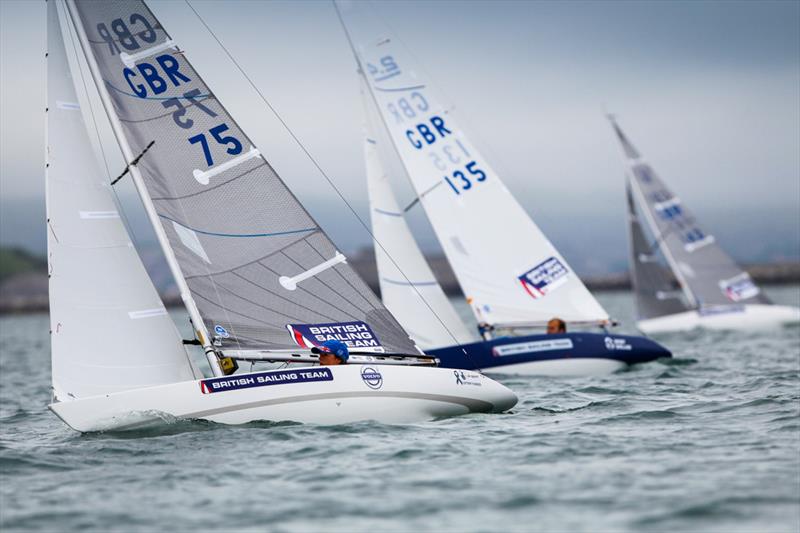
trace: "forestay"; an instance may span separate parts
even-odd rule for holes
[[[680,283],[690,307],[701,308],[711,306],[753,303],[771,303],[750,278],[749,274],[741,269],[716,243],[714,237],[701,229],[694,216],[666,186],[627,138],[612,117],[612,125],[621,145],[629,166],[631,190],[635,203],[639,208],[675,276]]]
[[[410,53],[388,32],[366,2],[338,5],[371,95],[399,157],[442,247],[479,322],[495,324],[543,322],[555,316],[571,321],[606,321],[608,316],[567,263],[519,204],[484,158],[471,143],[452,116],[421,77]]]
[[[378,129],[374,124],[377,119],[371,111],[371,106],[365,101],[365,110],[367,117],[367,133],[365,141],[365,155],[372,230],[375,241],[375,251],[382,301],[404,326],[411,336],[422,349],[469,343],[475,340],[458,316],[431,270],[407,225],[404,212],[398,205],[386,173],[381,163],[377,146],[386,136],[377,135]]]
[[[142,1],[134,0],[110,3],[79,0],[76,4],[99,68],[131,147],[137,154],[153,143],[138,165],[149,194],[205,326],[225,349],[273,349],[310,347],[331,336],[345,340],[353,347],[374,351],[415,352],[413,342],[375,296],[281,180],[260,151],[251,142],[192,67],[184,53]]]
[[[635,293],[638,319],[644,319],[677,313],[687,310],[682,293],[668,270],[661,265],[658,255],[659,247],[652,242],[648,240],[637,215],[629,183],[626,183],[626,202],[628,207],[630,267],[633,288]]]
[[[47,158],[46,197],[52,365],[52,382],[56,401],[61,401],[195,379],[201,375],[194,372],[175,326],[155,290],[124,227],[107,178],[98,166],[84,120],[89,118],[90,109],[82,109],[73,80],[85,95],[76,62],[75,79],[71,78],[68,60],[77,58],[67,56],[55,1],[47,3]],[[66,33],[68,49],[75,51],[70,35]],[[84,95],[84,106],[89,104]]]

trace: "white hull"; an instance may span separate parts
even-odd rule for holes
[[[753,304],[744,306],[739,311],[702,315],[694,310],[656,318],[638,321],[637,328],[646,335],[678,331],[685,331],[700,328],[714,330],[760,330],[780,327],[787,324],[800,322],[800,308],[787,306]]]
[[[610,359],[594,358],[571,358],[563,359],[530,362],[505,365],[490,368],[485,371],[490,376],[537,376],[560,377],[594,377],[608,375],[618,371],[627,366],[624,362]]]
[[[55,403],[50,405],[51,410],[72,428],[81,432],[130,429],[172,419],[203,419],[225,424],[242,424],[254,421],[289,421],[320,424],[339,424],[367,420],[389,423],[407,423],[476,412],[502,412],[514,406],[518,399],[508,388],[477,372],[403,366],[348,365],[329,367],[305,367],[288,370],[260,372],[203,380],[189,381]],[[319,376],[320,371],[330,378],[325,380],[284,382],[208,393],[209,382],[224,379],[245,379],[281,375]]]

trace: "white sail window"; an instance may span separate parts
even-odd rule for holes
[[[205,250],[200,242],[196,232],[173,221],[173,227],[183,244],[190,250],[205,261],[206,263],[211,264],[211,262]]]

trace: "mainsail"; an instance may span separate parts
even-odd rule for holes
[[[555,316],[568,321],[605,322],[609,317],[564,259],[532,220],[459,127],[455,118],[441,105],[426,81],[421,78],[411,55],[397,39],[393,38],[364,1],[338,5],[370,95],[406,173],[467,298],[479,322],[497,325],[541,323]]]
[[[658,256],[658,246],[648,240],[637,215],[633,198],[631,192],[631,184],[626,184],[626,197],[628,209],[628,215],[630,246],[630,268],[633,288],[635,293],[638,319],[644,319],[677,313],[687,310],[681,289],[677,285],[669,271],[662,266]]]
[[[365,105],[367,116],[367,135],[365,141],[365,155],[371,220],[382,301],[404,326],[411,336],[422,349],[468,343],[474,340],[440,286],[418,246],[405,220],[405,213],[398,205],[386,173],[381,163],[377,147],[383,140],[373,125],[376,119],[369,105]]]
[[[614,119],[610,117],[612,126],[622,146],[629,168],[629,182],[633,199],[643,216],[657,243],[681,287],[689,307],[696,308],[753,303],[770,304],[769,300],[755,284],[747,272],[743,271],[717,244],[714,237],[701,229],[695,217],[667,187],[628,139]]]
[[[211,333],[223,349],[284,349],[312,346],[321,342],[317,334],[352,340],[355,346],[373,351],[416,352],[412,341],[315,222],[191,66],[179,44],[173,40],[142,1],[99,2],[80,0],[74,3],[100,73],[129,146],[136,155],[150,147],[138,164],[146,189],[186,284],[203,323],[194,325]]]
[[[200,376],[193,368],[173,322],[155,290],[130,240],[108,182],[95,157],[84,119],[90,111],[82,109],[73,81],[82,86],[80,79],[72,79],[55,1],[47,4],[47,163],[46,186],[49,283],[52,365],[52,380],[55,399],[61,401],[195,379]]]

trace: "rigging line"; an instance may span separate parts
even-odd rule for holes
[[[66,25],[75,58],[76,66],[80,76],[84,90],[86,101],[94,127],[94,131],[106,171],[106,176],[111,176],[110,168],[100,134],[99,128],[92,104],[90,94],[78,52],[78,48],[73,33],[75,30],[72,25],[67,23]],[[111,191],[118,209],[122,216],[123,224],[135,248],[138,248],[137,239],[116,189],[109,187]]]
[[[354,44],[337,4],[335,0],[331,0],[341,26],[348,42],[362,80],[362,96],[364,93],[364,86],[371,97],[374,104],[378,107],[377,99],[374,93],[370,90],[370,86],[363,69],[361,61],[358,55]],[[447,333],[454,341],[455,345],[459,345],[458,339],[446,324],[420,292],[414,285],[410,285],[416,294]],[[410,179],[407,166],[401,157],[399,149],[393,139],[385,120],[380,112],[378,112],[378,117],[383,125],[386,133],[395,152],[400,160],[401,165],[406,175],[406,177]],[[381,249],[406,281],[411,282],[392,256],[374,235],[367,229],[374,241]],[[461,350],[467,360],[471,361],[469,354],[462,345]],[[364,102],[364,112],[369,122],[369,110]],[[365,223],[359,219],[363,225]]]
[[[401,274],[409,281],[398,264],[376,237],[363,219],[358,214],[332,180],[324,171],[316,160],[291,129],[274,107],[270,103],[220,40],[213,31],[188,0],[184,0],[189,7],[212,36],[265,104],[279,121],[292,138],[356,218],[362,226],[386,255]],[[419,292],[415,291],[457,345],[458,340]],[[334,2],[335,9],[352,48],[352,42],[337,7]]]

